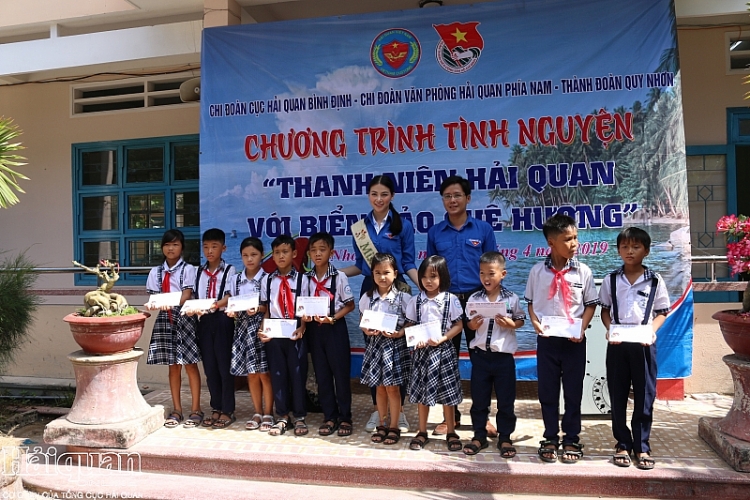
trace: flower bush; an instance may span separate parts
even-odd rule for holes
[[[726,234],[727,242],[727,259],[730,269],[732,275],[750,272],[750,218],[743,215],[736,215],[732,214],[721,217],[717,223],[717,232]],[[750,312],[750,293],[746,290],[743,297],[743,305],[742,312],[746,313]]]

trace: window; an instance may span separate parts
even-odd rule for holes
[[[727,74],[742,73],[746,73],[750,72],[750,34],[739,32],[725,32],[726,56],[726,68]]]
[[[146,108],[171,105],[190,105],[194,106],[198,103],[182,103],[179,91],[181,84],[197,75],[192,72],[163,76],[155,76],[112,81],[72,85],[72,115],[78,115],[102,112]]]
[[[198,264],[200,260],[200,219],[198,186],[199,176],[198,160],[199,149],[197,136],[175,137],[101,143],[78,144],[73,146],[75,259],[91,267],[102,259],[117,261],[122,266],[156,266],[162,261],[161,238],[165,230],[178,227],[185,235],[186,243],[183,257],[189,262]],[[123,273],[119,282],[126,284],[144,284],[146,276],[141,274]],[[75,284],[90,284],[95,282],[95,276],[78,274]]]

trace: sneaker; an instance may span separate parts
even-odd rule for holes
[[[399,416],[399,420],[398,423],[400,431],[403,433],[409,432],[409,424],[403,412],[401,412]]]
[[[380,418],[379,413],[376,409],[371,415],[364,428],[366,432],[373,432],[378,425],[380,425]]]

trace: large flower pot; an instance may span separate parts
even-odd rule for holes
[[[723,310],[715,313],[712,318],[718,321],[722,333],[725,341],[738,357],[743,360],[750,361],[750,315],[740,315],[738,310]]]
[[[67,315],[64,319],[69,325],[74,339],[86,354],[112,354],[131,351],[141,336],[145,322],[150,315],[147,311],[131,315],[103,317],[85,317],[75,313]]]

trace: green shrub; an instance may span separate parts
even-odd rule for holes
[[[32,288],[36,280],[37,275],[33,270],[33,265],[23,253],[11,257],[4,256],[0,262],[0,369],[12,358],[12,353],[24,340],[33,319],[33,315],[40,303],[40,298],[32,293]]]

